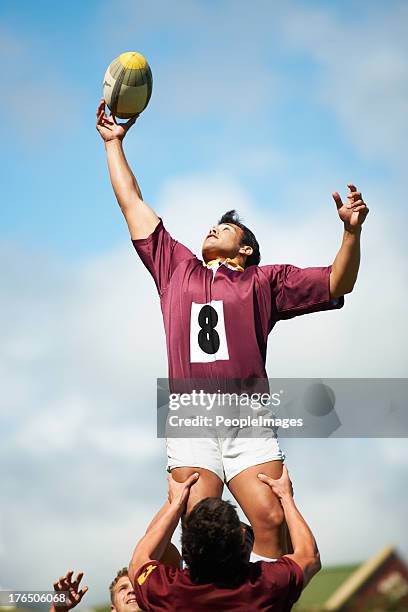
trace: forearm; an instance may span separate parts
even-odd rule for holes
[[[105,142],[110,177],[115,194],[130,231],[131,238],[135,240],[147,238],[152,233],[159,222],[159,218],[153,209],[142,200],[142,195],[137,182],[128,164],[123,150],[122,141],[118,139]]]
[[[291,495],[288,495],[281,499],[281,503],[284,511],[285,518],[289,531],[294,551],[294,554],[298,554],[310,558],[315,557],[318,553],[317,545],[314,537],[306,522],[297,508],[294,500]]]
[[[344,229],[342,244],[333,263],[330,278],[330,291],[331,297],[336,298],[348,293],[352,291],[357,278],[360,262],[360,244],[361,226],[352,231]]]
[[[106,153],[111,182],[117,199],[122,209],[133,200],[137,199],[142,200],[142,194],[136,179],[128,164],[124,153],[122,140],[116,139],[105,142]]]
[[[164,553],[177,525],[182,512],[182,508],[169,504],[167,509],[159,511],[160,516],[155,518],[148,528],[146,533],[137,544],[132,557],[129,567],[129,575],[132,579],[136,571],[141,565],[150,559],[160,559]]]
[[[152,529],[168,510],[170,508],[170,504],[168,500],[166,500],[166,501],[150,522],[146,530],[146,534],[147,533]]]

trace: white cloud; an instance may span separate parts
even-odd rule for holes
[[[407,123],[405,119],[408,111],[408,50],[405,24],[408,16],[406,4],[398,3],[391,10],[371,11],[365,15],[365,19],[351,20],[337,13],[335,7],[314,8],[294,6],[283,15],[281,24],[288,44],[292,49],[297,49],[316,62],[320,69],[317,86],[311,87],[310,96],[326,104],[336,115],[344,129],[344,137],[367,158],[377,158],[404,168],[406,160]]]

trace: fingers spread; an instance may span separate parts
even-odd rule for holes
[[[355,185],[353,184],[347,184],[347,186],[351,192],[353,192],[357,191],[357,189]]]

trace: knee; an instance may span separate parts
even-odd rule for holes
[[[284,520],[284,513],[281,504],[279,503],[273,504],[269,507],[264,507],[260,508],[258,513],[256,519],[253,524],[254,529],[258,528],[265,529],[275,529],[283,524]]]

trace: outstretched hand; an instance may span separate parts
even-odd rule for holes
[[[190,492],[191,487],[196,483],[199,477],[199,473],[194,473],[188,477],[185,481],[180,483],[175,480],[171,474],[168,475],[168,499],[171,505],[175,504],[176,505],[183,509],[186,506]]]
[[[357,191],[356,185],[348,184],[349,193],[347,195],[347,200],[344,204],[338,192],[333,192],[332,196],[336,204],[338,213],[340,218],[344,223],[346,230],[353,231],[362,225],[369,211],[369,210],[362,198],[361,192]]]
[[[287,468],[283,464],[282,476],[278,479],[274,479],[264,474],[260,473],[258,474],[258,478],[263,482],[268,485],[279,499],[285,498],[293,496],[293,489],[292,485]]]
[[[53,585],[55,593],[67,592],[67,595],[65,601],[60,603],[56,602],[53,607],[59,612],[67,612],[79,604],[85,594],[88,590],[88,587],[78,588],[83,577],[83,572],[78,572],[77,576],[75,580],[72,579],[73,575],[73,571],[69,570],[66,575],[59,578]]]
[[[115,116],[111,113],[109,117],[105,110],[105,101],[103,98],[97,108],[96,115],[97,119],[96,128],[104,141],[107,142],[113,140],[122,140],[130,128],[136,121],[139,115],[137,114],[124,123],[118,123]]]

